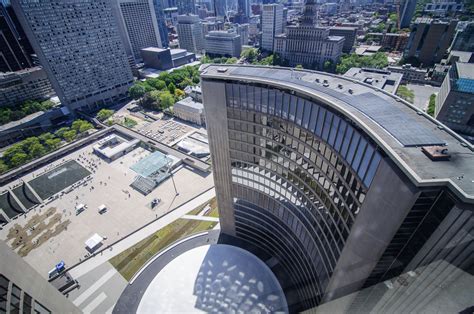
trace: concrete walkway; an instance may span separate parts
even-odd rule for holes
[[[110,249],[103,252],[102,253],[91,258],[69,271],[69,272],[74,279],[82,276],[102,264],[144,239],[177,219],[181,218],[185,214],[213,198],[215,195],[215,190],[211,189],[181,206],[177,208],[161,218],[133,234],[125,238],[111,247]]]
[[[215,217],[203,216],[189,215],[185,215],[180,218],[187,219],[196,220],[207,221],[218,222],[219,220],[219,218]]]

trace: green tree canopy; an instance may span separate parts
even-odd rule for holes
[[[101,121],[104,121],[108,119],[114,114],[114,110],[106,109],[101,109],[97,114],[97,119]]]
[[[347,72],[350,68],[354,67],[381,68],[385,68],[388,64],[388,60],[386,56],[383,52],[378,52],[370,56],[359,56],[355,53],[348,55],[343,55],[340,60],[336,67],[336,72],[340,74]]]
[[[168,91],[172,94],[174,94],[176,89],[176,88],[175,84],[171,83],[168,85]]]
[[[63,137],[67,142],[71,142],[76,138],[77,134],[76,130],[72,129],[63,133]]]
[[[407,86],[403,85],[400,85],[397,90],[396,94],[403,99],[411,103],[413,103],[414,99],[414,95],[415,97],[413,90],[410,90]]]
[[[172,94],[168,91],[164,91],[166,92],[162,92],[159,97],[160,99],[160,106],[162,109],[166,109],[170,107],[174,104],[174,98]]]
[[[431,94],[429,100],[429,104],[427,109],[427,113],[431,116],[434,117],[435,113],[436,101],[436,94]]]
[[[244,49],[241,53],[241,57],[245,59],[247,62],[252,63],[254,62],[258,55],[258,50],[255,48],[246,48],[248,49]]]
[[[145,87],[141,85],[137,84],[135,84],[129,88],[129,94],[131,98],[136,100],[139,99],[145,95],[146,91]]]

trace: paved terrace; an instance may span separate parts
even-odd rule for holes
[[[456,194],[467,202],[474,202],[474,147],[445,126],[402,99],[386,92],[355,80],[322,72],[299,70],[293,70],[289,68],[233,65],[210,65],[201,67],[203,79],[211,79],[236,80],[264,84],[270,84],[285,89],[295,90],[302,94],[324,102],[345,115],[371,136],[374,141],[389,155],[417,186],[430,185],[449,185]],[[420,146],[446,145],[451,156],[451,160],[433,162],[422,152]]]

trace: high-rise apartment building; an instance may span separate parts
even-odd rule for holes
[[[184,49],[190,52],[200,53],[204,47],[203,43],[204,39],[202,33],[202,26],[199,17],[196,15],[179,15],[178,18],[177,28],[179,44],[180,48]]]
[[[280,4],[269,4],[263,5],[262,12],[262,18],[261,24],[262,30],[261,49],[269,51],[274,51],[275,36],[283,33],[283,6]]]
[[[422,18],[417,18],[412,26],[408,44],[405,53],[405,57],[415,57],[425,66],[429,66],[438,63],[442,60],[451,44],[454,37],[457,23],[457,20],[443,21],[424,17]]]
[[[149,47],[162,47],[162,43],[157,22],[155,9],[152,0],[117,0],[117,2],[119,13],[119,25],[124,43],[128,54],[131,54],[134,58],[136,62],[141,60],[140,50]]]
[[[461,134],[474,137],[474,64],[468,63],[456,62],[451,68],[448,74],[446,75],[436,99],[436,104],[435,115],[437,119],[445,124],[452,129]]]
[[[401,275],[414,279],[450,267],[468,274],[474,262],[471,233],[474,222],[474,191],[472,183],[474,168],[473,148],[459,136],[422,112],[418,111],[394,95],[347,78],[311,71],[296,71],[291,69],[232,65],[211,66],[202,67],[201,81],[222,237],[226,242],[249,250],[266,262],[278,278],[285,292],[290,312],[297,312],[351,294],[342,300],[343,308],[336,310],[342,313],[371,313],[370,297],[380,296],[403,283]],[[378,282],[384,287],[357,293],[358,289],[370,287]],[[386,305],[396,300],[379,300]],[[403,290],[406,299],[409,291]]]
[[[344,43],[344,37],[338,36],[331,36],[329,28],[321,27],[316,26],[318,17],[315,0],[306,0],[302,18],[299,25],[295,25],[287,26],[285,34],[275,36],[274,51],[276,53],[291,66],[302,65],[306,67],[322,69],[326,60],[336,64],[341,56]]]
[[[37,313],[41,314],[56,313],[81,313],[80,309],[77,307],[46,280],[19,256],[4,242],[0,240],[0,254],[1,258],[0,269],[0,313]]]
[[[161,42],[162,47],[165,48],[169,47],[169,43],[168,32],[166,23],[166,19],[163,10],[163,8],[161,0],[153,0],[153,4],[159,32],[160,36]]]
[[[47,0],[39,2],[28,0],[15,0],[12,4],[27,35],[58,96],[63,104],[68,106],[70,110],[78,109],[82,107],[96,107],[106,103],[110,103],[125,96],[129,87],[133,82],[133,78],[124,46],[120,36],[111,0],[98,1],[88,0],[81,1],[69,0],[59,1]]]
[[[11,72],[20,70],[33,66],[28,53],[24,47],[26,39],[21,37],[12,18],[10,13],[4,5],[0,2],[0,72]]]
[[[411,23],[416,7],[417,0],[402,0],[400,6],[400,28],[409,28]]]
[[[242,46],[240,35],[235,32],[221,31],[210,31],[205,37],[205,46],[206,54],[213,56],[240,57]]]

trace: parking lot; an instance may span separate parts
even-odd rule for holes
[[[16,186],[22,181],[28,181],[56,168],[59,164],[66,164],[74,161],[81,165],[90,172],[90,179],[75,185],[74,188],[65,187],[63,191],[56,194],[44,203],[7,224],[0,232],[0,238],[4,240],[12,247],[13,240],[6,240],[9,230],[16,225],[20,227],[32,225],[31,219],[36,219],[52,208],[56,209],[54,215],[60,215],[57,223],[67,221],[67,228],[62,228],[60,233],[50,233],[46,240],[30,251],[24,258],[29,263],[45,277],[50,269],[57,263],[63,259],[68,267],[78,262],[88,254],[84,242],[96,233],[107,238],[102,245],[106,246],[167,212],[213,186],[212,174],[203,175],[189,168],[180,166],[174,172],[173,179],[179,194],[177,196],[171,177],[163,182],[152,192],[147,197],[130,187],[136,175],[129,167],[150,153],[142,148],[138,148],[110,163],[101,159],[92,152],[93,143],[83,148],[73,152],[65,158],[56,161],[48,166],[40,168],[16,181],[10,183],[9,186]],[[83,204],[88,207],[77,216],[75,208],[79,204]],[[160,204],[153,209],[150,205],[155,197],[161,199]],[[105,213],[99,214],[98,207],[104,205],[108,208]],[[69,189],[68,193],[62,192]],[[2,190],[8,188],[4,186]]]

